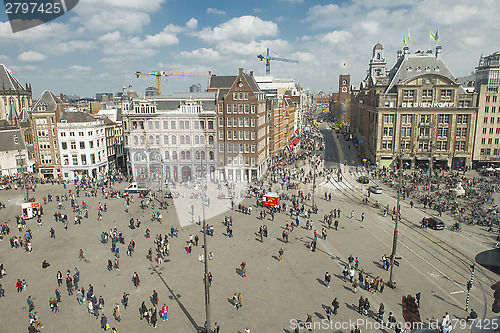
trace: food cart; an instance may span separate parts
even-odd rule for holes
[[[40,209],[40,204],[36,202],[32,202],[28,203],[23,203],[21,206],[22,210],[22,214],[21,215],[23,219],[30,219],[36,216],[38,216],[38,213]]]
[[[270,208],[272,207],[279,206],[280,204],[280,197],[277,193],[271,192],[269,192],[262,197],[262,203],[261,201],[262,206]]]

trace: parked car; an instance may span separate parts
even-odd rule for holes
[[[443,230],[445,227],[445,225],[443,221],[439,219],[432,217],[428,217],[430,218],[423,218],[422,220],[422,224],[424,224],[427,222],[428,227],[429,227],[435,230]]]
[[[364,184],[368,184],[369,182],[369,178],[366,176],[361,176],[357,178],[357,181],[360,183]]]
[[[382,192],[382,188],[378,186],[370,186],[369,190],[371,190],[369,191],[375,194],[381,194]]]

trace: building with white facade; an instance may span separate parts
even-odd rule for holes
[[[208,173],[210,179],[215,180],[216,150],[216,106],[215,93],[194,93],[175,93],[170,96],[153,96],[146,99],[133,99],[129,104],[122,107],[122,117],[126,152],[129,163],[129,171],[136,181],[148,182],[150,186],[159,185],[168,182],[188,182]]]
[[[106,126],[104,120],[96,118],[89,114],[81,112],[63,112],[60,117],[57,127],[62,174],[63,178],[69,180],[81,179],[83,177],[89,177],[94,179],[98,179],[106,175],[108,171],[108,162],[106,149],[105,130]]]

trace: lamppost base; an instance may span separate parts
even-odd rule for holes
[[[396,289],[396,281],[388,281],[387,284],[387,286],[391,288],[392,289]]]

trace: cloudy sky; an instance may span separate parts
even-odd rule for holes
[[[500,49],[500,23],[500,3],[496,0],[361,0],[339,1],[297,0],[242,1],[226,0],[81,0],[74,9],[58,19],[32,29],[13,34],[5,12],[0,13],[0,63],[4,63],[22,83],[31,82],[36,97],[46,88],[58,93],[94,96],[96,92],[116,92],[131,84],[136,91],[143,92],[146,87],[156,84],[154,77],[135,78],[134,71],[175,70],[202,72],[211,71],[219,75],[235,75],[239,67],[254,71],[257,76],[265,74],[265,64],[256,58],[269,47],[275,55],[298,60],[298,64],[275,61],[271,63],[271,73],[276,77],[294,78],[305,88],[315,91],[337,91],[338,74],[351,74],[351,83],[357,86],[364,77],[373,46],[379,41],[384,47],[389,66],[394,64],[396,53],[402,46],[402,34],[411,29],[411,52],[436,46],[429,41],[429,31],[439,27],[443,58],[455,76],[467,75],[473,70],[481,53],[490,54]],[[186,91],[192,83],[201,83],[205,88],[207,80],[202,78],[173,77],[163,83],[163,92]]]

